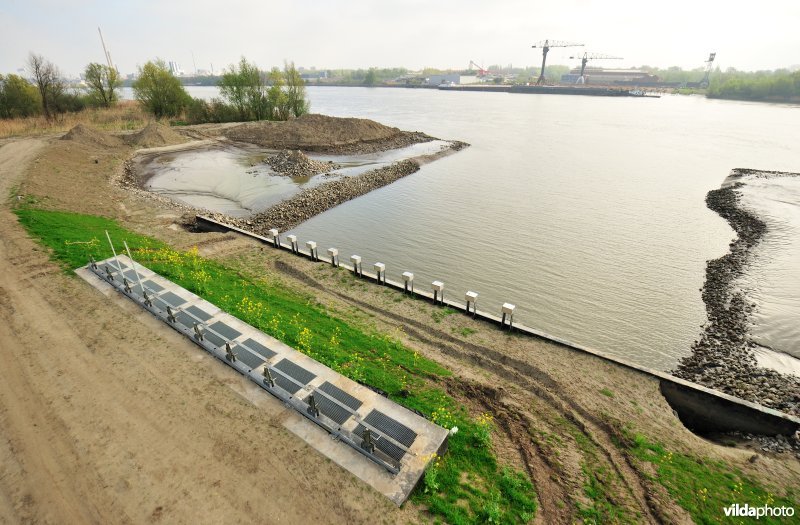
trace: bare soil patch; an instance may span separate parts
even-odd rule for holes
[[[253,144],[272,149],[286,149],[344,154],[366,153],[397,148],[434,139],[422,132],[408,132],[367,119],[333,117],[309,113],[298,118],[282,122],[266,121],[244,123],[221,130],[223,135],[231,140]]]

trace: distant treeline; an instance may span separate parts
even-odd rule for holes
[[[772,71],[746,72],[730,69],[724,72],[716,72],[712,75],[710,85],[707,92],[708,98],[780,102],[800,102],[800,71],[793,72],[783,69]]]

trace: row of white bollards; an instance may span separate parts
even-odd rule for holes
[[[501,308],[501,326],[511,328],[513,323],[513,317],[516,306],[510,303],[504,303]],[[473,317],[477,314],[477,303],[478,293],[473,291],[467,291],[465,295],[465,313],[472,313]],[[433,304],[444,304],[444,282],[436,280],[431,283],[433,294]],[[376,283],[381,284],[386,284],[386,265],[377,261],[373,266],[376,274]],[[406,271],[402,273],[404,284],[404,292],[414,294],[414,273]],[[358,255],[351,255],[350,260],[355,276],[363,277],[362,258]],[[311,261],[319,261],[316,241],[307,241],[306,246],[309,251]],[[339,253],[337,248],[330,248],[326,251],[330,257],[331,265],[335,267],[339,267]],[[290,245],[290,249],[293,254],[300,254],[296,235],[286,235]],[[275,247],[281,247],[278,229],[270,229],[269,234]]]

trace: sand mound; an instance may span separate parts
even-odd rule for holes
[[[275,172],[292,177],[305,177],[322,173],[326,173],[339,168],[337,164],[330,162],[324,162],[312,159],[307,156],[298,150],[285,150],[277,154],[267,158],[264,162],[270,166]]]
[[[78,124],[66,133],[61,140],[69,140],[83,145],[92,146],[113,147],[120,146],[122,143],[119,138],[80,124]]]
[[[126,143],[142,148],[151,148],[178,144],[186,142],[185,138],[168,127],[156,122],[150,122],[146,127],[139,131],[125,137]]]
[[[341,153],[378,151],[403,146],[432,139],[423,133],[406,132],[393,127],[389,127],[368,119],[340,118],[314,114],[310,114],[284,122],[265,121],[246,123],[227,129],[223,133],[228,139],[255,144],[266,148],[314,151],[324,151]]]

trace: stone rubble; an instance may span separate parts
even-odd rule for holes
[[[750,302],[742,291],[733,284],[743,273],[751,258],[751,248],[758,244],[767,229],[766,224],[753,214],[740,206],[740,182],[726,188],[710,191],[706,199],[708,207],[727,220],[739,237],[730,244],[730,252],[721,258],[707,262],[706,282],[701,292],[706,306],[709,322],[705,325],[701,338],[692,345],[692,354],[682,359],[673,373],[677,376],[752,402],[796,416],[800,416],[800,378],[757,366],[754,350],[756,345],[747,337],[755,304]]]

